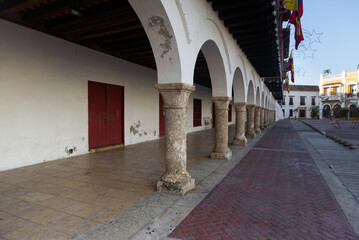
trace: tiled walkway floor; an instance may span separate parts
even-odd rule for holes
[[[0,239],[69,239],[87,230],[137,201],[155,190],[155,185],[164,170],[164,139],[148,142],[102,152],[94,153],[6,171],[0,172]],[[208,158],[214,144],[214,132],[212,129],[201,132],[188,134],[188,169],[197,182],[202,179],[224,162],[223,160],[214,160]],[[231,136],[233,137],[233,127],[231,127]],[[206,164],[206,168],[201,167]]]
[[[289,120],[278,122],[252,149],[242,160],[220,183],[182,222],[168,237],[186,239],[280,239],[357,239],[355,234],[330,190],[324,181],[310,155]]]

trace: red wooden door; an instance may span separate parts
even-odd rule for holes
[[[123,105],[124,89],[120,86],[111,85],[107,85],[107,145],[111,145],[123,143],[123,136],[124,138],[123,129]]]
[[[233,105],[229,104],[228,113],[228,122],[232,122],[232,106]]]
[[[98,147],[124,143],[124,136],[123,132],[124,122],[124,87],[88,81],[88,98],[89,120],[89,147],[90,149]]]
[[[202,117],[201,112],[202,112],[201,105],[201,99],[193,99],[193,125],[194,127],[201,126],[202,121]]]
[[[161,94],[159,94],[159,135],[160,137],[165,136],[165,120],[163,104],[164,104],[163,101]]]
[[[215,128],[215,105],[216,104],[212,103],[212,127]]]

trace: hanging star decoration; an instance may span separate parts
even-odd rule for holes
[[[313,59],[315,55],[315,54],[318,50],[318,46],[315,45],[320,44],[321,44],[321,42],[320,38],[323,34],[324,33],[319,33],[314,29],[311,31],[306,30],[308,29],[303,29],[304,41],[303,40],[296,51],[293,51],[293,55],[297,58],[300,58],[305,59],[309,58]],[[295,46],[294,43],[292,41],[290,48],[294,50]],[[295,29],[291,29],[292,32]]]

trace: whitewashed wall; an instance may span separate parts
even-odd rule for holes
[[[312,107],[311,102],[312,104],[312,96],[316,98],[315,102],[316,106],[319,106],[320,101],[319,97],[318,92],[300,91],[291,91],[289,94],[285,91],[283,96],[285,100],[285,105],[282,105],[282,109],[284,109],[285,113],[284,118],[289,118],[289,110],[293,108],[293,117],[291,118],[297,117],[298,119],[299,114],[299,110],[295,112],[294,110],[298,108],[299,107],[305,107],[307,108],[306,115],[307,118],[310,118],[310,108]],[[305,106],[301,106],[300,103],[300,96],[305,96]],[[293,97],[293,105],[289,105],[289,97]]]
[[[0,123],[0,170],[8,169],[63,158],[69,156],[65,151],[66,147],[71,148],[77,147],[75,152],[71,156],[88,153],[88,81],[102,82],[124,86],[125,98],[125,145],[151,140],[158,139],[159,129],[159,94],[153,85],[158,81],[154,70],[124,61],[74,44],[57,38],[4,21],[0,19],[0,110],[1,114]],[[196,92],[192,93],[188,113],[188,132],[200,130],[202,128],[193,128],[193,97],[202,99],[203,116],[211,117],[211,90],[197,85]],[[137,127],[138,133],[130,132],[131,126]]]

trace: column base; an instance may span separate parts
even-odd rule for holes
[[[157,191],[164,191],[177,194],[184,195],[189,191],[195,188],[195,180],[194,178],[190,178],[189,180],[182,182],[178,182],[174,183],[166,182],[161,180],[157,182]]]
[[[210,158],[219,159],[224,159],[229,160],[232,156],[232,152],[230,151],[228,152],[212,152],[210,156]]]
[[[254,133],[247,133],[246,136],[246,138],[255,138],[256,136],[256,134]]]
[[[260,132],[261,134],[261,130],[258,128],[259,129],[255,129],[255,133],[259,134]]]
[[[263,126],[261,126],[260,129],[262,131],[266,128]]]
[[[242,139],[241,137],[237,138],[234,138],[233,141],[233,145],[245,146],[247,144],[247,140],[243,135]]]

